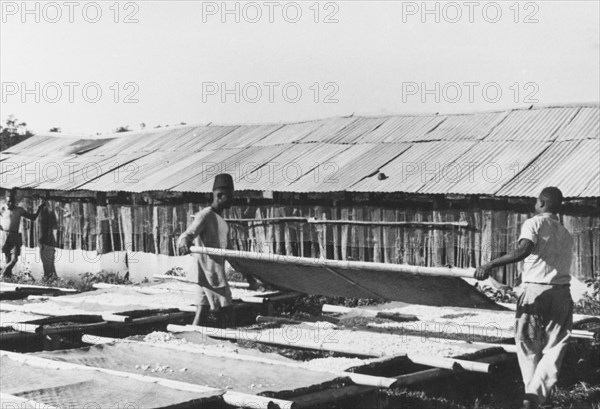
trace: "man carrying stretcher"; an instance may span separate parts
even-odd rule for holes
[[[572,237],[559,221],[557,214],[560,210],[563,198],[561,191],[555,187],[546,187],[540,194],[535,205],[536,215],[524,222],[517,249],[477,268],[475,277],[480,280],[487,278],[493,268],[524,260],[522,279],[524,291],[518,299],[515,330],[515,341],[518,359],[525,386],[525,395],[522,408],[536,408],[546,400],[556,382],[572,327],[573,313],[573,303],[570,292],[570,270],[572,255]]]
[[[228,226],[222,215],[222,210],[232,207],[234,188],[232,175],[226,174],[220,174],[215,177],[213,188],[213,203],[196,214],[193,222],[179,238],[177,244],[180,255],[190,254],[190,249],[194,239],[198,237],[200,246],[221,249],[230,248],[228,237]],[[193,254],[196,264],[198,276],[197,284],[198,302],[196,314],[192,325],[202,325],[207,323],[210,310],[217,313],[222,326],[228,326],[233,325],[232,294],[225,273],[225,260],[222,256],[209,254]]]

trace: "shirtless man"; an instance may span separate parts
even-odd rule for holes
[[[7,233],[5,242],[2,247],[2,251],[6,258],[6,265],[1,275],[2,278],[10,278],[12,275],[12,270],[16,264],[20,255],[22,243],[22,237],[19,229],[22,216],[30,220],[36,220],[41,211],[45,205],[44,203],[39,206],[35,214],[28,213],[24,208],[16,205],[16,190],[11,190],[6,197],[6,204],[0,207],[0,229]]]

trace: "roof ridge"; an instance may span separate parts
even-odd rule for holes
[[[352,117],[356,119],[398,118],[433,117],[451,117],[492,114],[504,112],[508,113],[518,111],[536,110],[562,108],[600,108],[600,102],[589,102],[585,103],[545,104],[536,104],[525,107],[516,107],[510,108],[475,111],[456,113],[406,113],[384,114],[341,115],[286,122],[282,121],[276,122],[254,123],[220,123],[208,122],[182,125],[182,124],[157,128],[147,128],[143,130],[133,130],[129,132],[113,133],[94,135],[47,132],[38,133],[33,136],[38,136],[89,139],[109,139],[153,132],[164,130],[176,130],[180,128],[189,127],[197,128],[198,127],[263,126],[278,126],[283,127],[289,125],[305,124],[313,122],[322,122],[336,119]]]

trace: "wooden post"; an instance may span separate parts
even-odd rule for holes
[[[297,242],[296,227],[296,223],[287,223],[287,222],[283,224],[284,228],[285,254],[290,255],[296,255]],[[284,207],[283,212],[284,216],[293,216],[293,209],[290,207]]]
[[[126,239],[124,231],[122,216],[121,210],[123,206],[118,204],[115,208],[115,216],[118,222],[118,234],[120,245],[121,246],[117,249],[113,249],[116,251],[118,250],[122,251],[127,249],[126,243]]]
[[[456,267],[464,267],[464,256],[466,244],[465,236],[470,233],[463,230],[458,230],[456,252],[455,259],[456,257]],[[466,212],[461,211],[458,216],[460,221],[466,221]]]
[[[248,243],[249,248],[249,252],[250,251],[258,252],[257,246],[256,229],[252,226],[248,226],[247,232],[249,244]],[[249,215],[256,214],[256,209],[248,209],[248,211]]]
[[[258,225],[251,228],[255,233],[257,250],[255,251],[262,253],[267,252],[266,245],[266,225]],[[261,207],[257,207],[255,214],[255,219],[263,219],[263,211]]]
[[[395,242],[393,233],[398,229],[387,226],[383,228],[383,247],[384,263],[391,263],[395,262],[394,257],[394,250]],[[383,221],[396,221],[394,210],[386,209],[383,212]]]
[[[284,227],[283,223],[272,223],[273,228],[274,232],[275,244],[276,244],[275,249],[275,254],[284,254],[284,234],[283,227]],[[285,215],[283,208],[276,204],[273,208],[273,217],[284,217]]]
[[[366,245],[367,247],[366,240],[367,242],[366,233],[366,228],[363,226],[357,226],[358,248],[358,257],[360,261],[367,261],[366,256]],[[357,220],[365,220],[365,212],[362,207],[358,207],[356,210]]]
[[[158,254],[158,234],[157,225],[158,227],[157,218],[155,225],[154,218],[155,206],[151,205],[146,205],[142,206],[139,206],[139,211],[135,211],[138,216],[134,222],[135,229],[139,232],[140,244],[136,251],[140,251]]]
[[[593,276],[592,264],[593,254],[591,246],[592,244],[592,238],[590,217],[585,216],[578,217],[578,223],[580,231],[578,236],[579,262],[579,268],[577,277],[583,280],[594,277]]]
[[[335,260],[341,260],[340,254],[340,250],[339,246],[340,240],[340,225],[332,225],[333,247],[333,256]],[[335,220],[339,220],[339,213],[337,203],[334,204],[331,210],[331,218]]]
[[[372,230],[373,255],[373,262],[381,262],[381,247],[382,227],[373,227]],[[381,209],[372,209],[371,212],[371,221],[381,221]]]
[[[97,217],[97,242],[96,247],[98,254],[103,254],[109,251],[106,245],[108,226],[108,214],[106,206],[98,206],[97,209],[98,214]],[[70,245],[69,248],[73,248]]]
[[[97,229],[96,218],[96,205],[88,202],[88,230],[89,228],[88,235],[88,250],[95,250],[96,244],[96,238],[97,234],[96,227]],[[58,243],[56,244],[60,247]],[[58,241],[58,236],[57,239]]]
[[[589,217],[565,215],[563,218],[563,224],[571,234],[573,238],[573,252],[571,270],[571,274],[580,279],[592,275],[592,254],[591,245],[592,237]]]
[[[508,232],[508,216],[506,211],[498,209],[494,211],[492,220],[493,232],[491,255],[492,259],[499,257],[499,256],[508,252],[508,242],[507,238]],[[498,269],[494,272],[494,278],[501,282],[506,283],[506,267]]]
[[[133,230],[131,212],[131,207],[127,206],[122,206],[120,210],[121,210],[121,215],[124,241],[123,246],[123,250],[128,251],[133,251]]]
[[[267,253],[271,254],[274,253],[275,238],[274,225],[272,224],[267,224],[266,226],[267,238],[266,240],[267,244]],[[267,217],[275,217],[274,212],[274,205],[271,205],[271,206],[267,208]]]
[[[444,235],[442,231],[438,229],[433,229],[432,234],[432,240],[431,244],[432,250],[431,252],[432,256],[432,261],[429,265],[436,266],[441,266],[445,264],[444,255]],[[440,210],[441,204],[439,199],[435,199],[433,206],[432,220],[435,222],[442,222],[442,214]]]
[[[187,226],[187,205],[182,203],[175,207],[176,211],[176,217],[174,220],[174,246],[176,247],[176,243],[179,236],[186,230]],[[175,247],[175,255],[178,255],[177,250]]]
[[[513,251],[517,246],[518,242],[518,238],[520,235],[520,228],[519,223],[520,215],[515,212],[509,215],[508,222],[507,251]],[[506,266],[506,276],[507,278],[505,284],[515,287],[517,283],[519,271],[519,264],[510,264]]]
[[[414,237],[410,234],[409,229],[403,227],[398,229],[398,239],[401,240],[402,245],[397,247],[398,252],[397,257],[400,262],[404,264],[414,264],[413,256],[414,250]],[[407,208],[402,211],[396,211],[396,216],[397,220],[402,220],[407,221],[412,220],[412,213]]]
[[[305,247],[305,242],[306,238],[305,233],[306,229],[306,225],[302,223],[298,227],[299,250],[299,255],[304,258],[307,254],[307,251]],[[301,216],[304,212],[303,208],[299,208],[299,213]]]
[[[444,236],[444,244],[446,251],[446,263],[453,266],[457,265],[456,256],[456,252],[455,248],[456,244],[457,234],[459,230],[458,228],[454,228],[447,232]],[[451,222],[455,221],[455,215],[453,210],[448,210],[445,214],[445,221]]]
[[[360,260],[359,253],[359,244],[358,237],[359,233],[358,226],[354,225],[350,225],[351,239],[350,252],[351,256],[350,259],[356,261]],[[354,203],[351,209],[351,220],[359,220],[358,209]]]
[[[423,229],[419,228],[414,229],[415,244],[413,252],[414,261],[408,263],[413,265],[426,266],[427,264],[427,260],[428,246],[425,240],[425,235]],[[413,221],[423,221],[423,213],[419,208],[415,213],[413,217]]]
[[[166,221],[165,226],[165,233],[167,245],[166,244],[167,250],[165,255],[173,256],[176,254],[175,247],[174,228],[174,224],[175,206],[166,206],[165,211],[165,217]]]
[[[470,262],[469,266],[479,267],[481,259],[482,241],[481,237],[482,237],[481,231],[483,223],[482,222],[482,215],[479,209],[473,210],[473,215],[475,230],[471,237],[471,241],[470,246],[473,250],[473,258]]]
[[[320,226],[316,225],[310,224],[306,227],[308,227],[308,233],[310,238],[311,248],[311,257],[318,258],[319,251],[318,244],[318,235],[316,230]],[[319,212],[320,208],[309,208],[309,216],[314,217],[320,217]]]
[[[152,223],[152,230],[155,254],[160,254],[160,234],[159,211],[159,207],[153,204],[152,209],[153,220]],[[138,222],[139,224],[139,219]]]
[[[317,234],[319,246],[319,258],[327,258],[327,225],[319,225],[317,228]],[[324,212],[321,213],[321,218],[326,220],[328,215]],[[317,211],[321,211],[323,210],[320,206]]]
[[[82,242],[81,209],[81,203],[76,201],[71,204],[72,218],[72,231],[74,238],[74,242],[75,248],[80,249],[82,248]]]
[[[493,222],[493,211],[486,210],[481,212],[481,255],[478,262],[478,266],[484,263],[491,261],[493,257],[493,241],[494,229]]]
[[[346,224],[341,227],[341,260],[348,260],[348,252],[349,230],[349,225]],[[346,206],[341,209],[341,217],[344,221],[349,219],[349,210]]]
[[[114,227],[113,225],[115,217],[114,206],[109,204],[108,206],[107,204],[107,213],[108,221],[107,219],[108,233],[108,237],[109,239],[107,243],[108,247],[107,252],[111,252],[115,250],[114,235]]]
[[[82,240],[83,244],[83,248],[87,250],[91,250],[90,241],[90,228],[89,223],[90,219],[89,215],[90,209],[89,203],[82,203],[83,219],[82,235],[83,234]]]
[[[597,272],[600,274],[600,216],[595,216],[590,218],[592,219],[591,226],[592,232],[591,237],[592,247],[591,245],[592,253],[592,273]],[[595,278],[591,276],[587,278]]]
[[[63,221],[64,219],[64,238],[65,248],[70,249],[74,249],[73,240],[73,228],[72,230],[73,222],[73,216],[71,210],[71,203],[65,203]],[[106,217],[104,211],[104,217]]]

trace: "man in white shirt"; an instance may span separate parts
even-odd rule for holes
[[[515,339],[518,359],[525,386],[525,395],[522,408],[536,408],[546,400],[556,382],[571,330],[573,317],[573,304],[569,288],[573,241],[571,235],[560,223],[557,214],[560,210],[563,198],[561,191],[555,187],[546,187],[540,194],[535,205],[536,215],[524,222],[516,250],[481,266],[477,269],[475,277],[481,280],[488,277],[492,268],[524,260],[522,279],[524,290],[518,301],[516,314]]]
[[[190,248],[195,238],[198,237],[200,246],[221,249],[229,249],[228,226],[222,215],[223,210],[230,208],[233,202],[234,187],[232,175],[226,174],[220,174],[215,177],[213,188],[213,201],[211,206],[203,209],[195,215],[193,222],[178,239],[178,247],[180,255],[190,254]],[[229,326],[234,323],[231,292],[225,272],[225,260],[222,256],[215,254],[193,254],[198,271],[197,291],[198,295],[198,302],[196,315],[192,325],[202,325],[207,323],[209,311],[218,313],[222,326]]]

